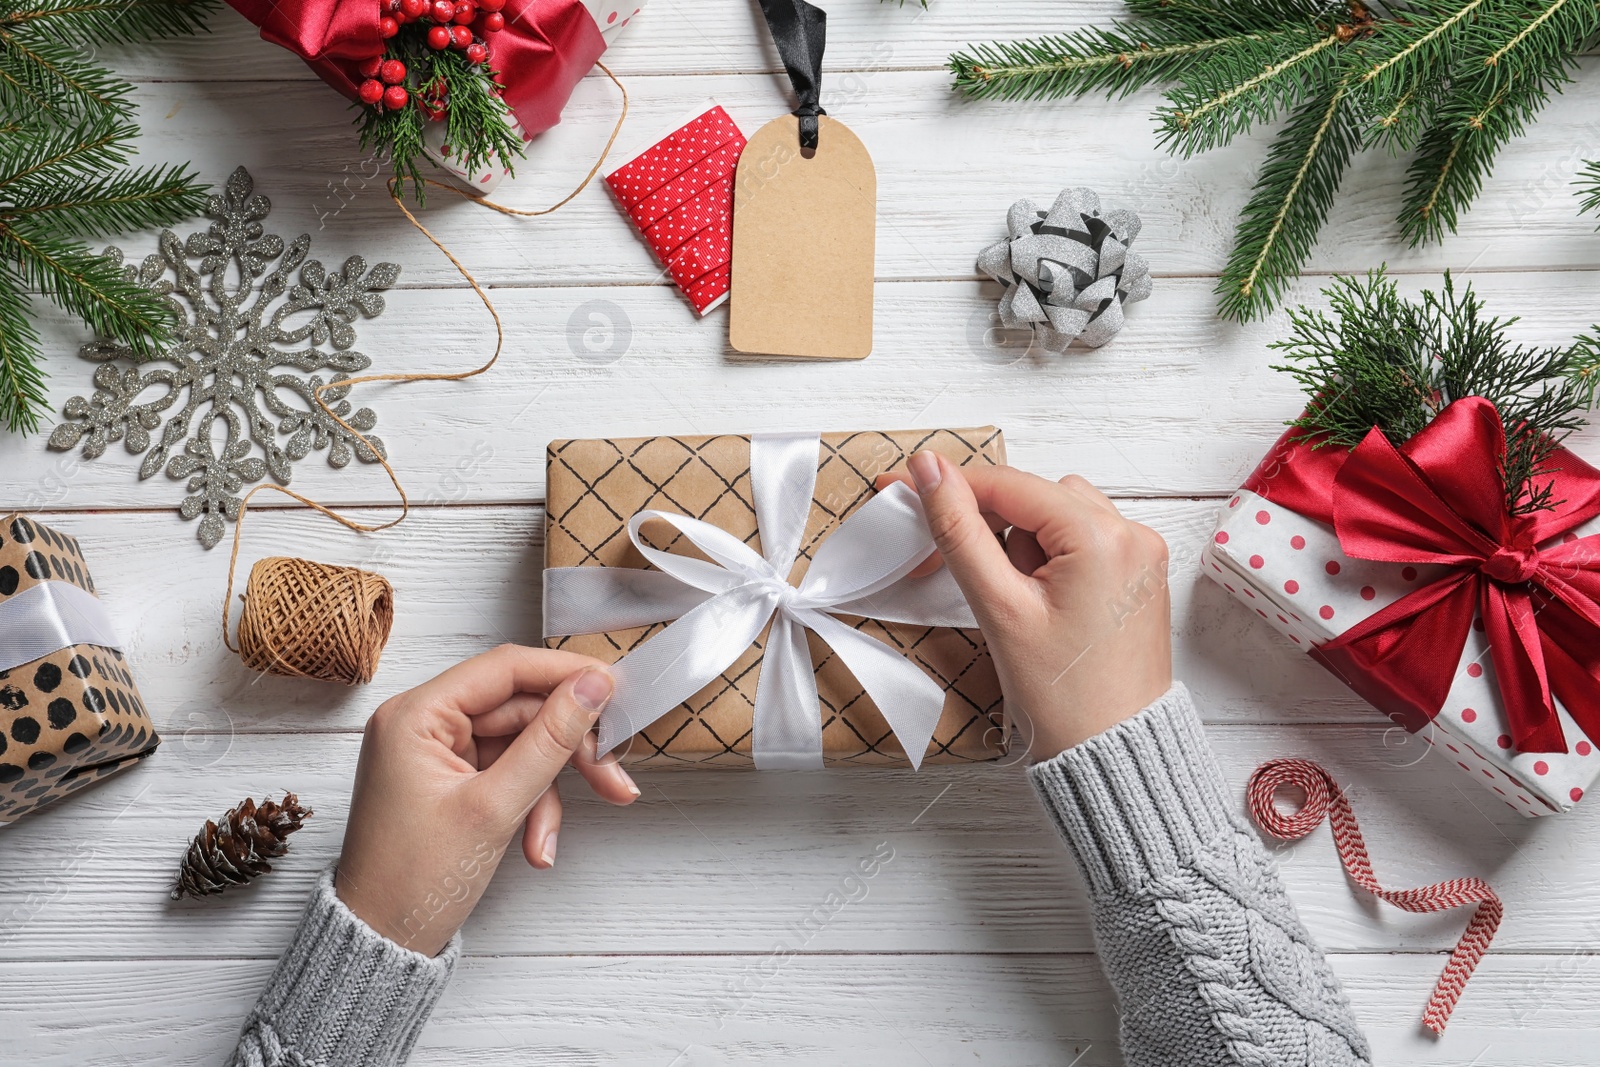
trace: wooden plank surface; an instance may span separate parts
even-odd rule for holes
[[[993,956],[973,955],[888,956],[847,954],[789,959],[768,980],[755,981],[768,957],[731,955],[558,958],[498,957],[466,960],[422,1035],[411,1063],[417,1066],[550,1064],[556,1067],[637,1064],[647,1067],[720,1067],[755,1063],[815,1067],[862,1063],[900,1067],[1002,1063],[1010,1067],[1116,1067],[1114,1004],[1093,957],[1080,955]],[[159,1061],[165,1067],[199,1067],[220,1062],[271,965],[270,960],[155,960],[15,964],[0,975],[0,1029],[34,1054],[29,1067],[130,1067]],[[1467,990],[1443,1041],[1426,1036],[1419,1024],[1420,1007],[1440,965],[1433,955],[1335,956],[1333,962],[1363,1022],[1377,1062],[1424,1067],[1588,1067],[1600,1012],[1581,988],[1593,962],[1564,956],[1503,954],[1488,957]]]
[[[490,955],[760,952],[801,924],[862,858],[885,842],[895,853],[860,901],[805,942],[804,952],[1086,952],[1092,949],[1086,905],[1070,863],[1018,769],[988,766],[907,771],[841,771],[815,776],[669,770],[639,771],[642,799],[625,811],[592,799],[578,779],[563,782],[566,809],[559,865],[550,873],[536,872],[512,855],[469,926],[471,950]],[[173,729],[157,758],[7,830],[0,960],[98,959],[108,953],[181,958],[271,954],[292,928],[312,879],[337,856],[359,738],[349,734],[223,736]],[[1212,726],[1211,739],[1236,790],[1261,760],[1287,754],[1313,753],[1351,790],[1381,879],[1397,887],[1475,873],[1489,875],[1508,906],[1496,947],[1503,951],[1600,951],[1600,925],[1584,918],[1590,887],[1600,875],[1600,829],[1587,819],[1525,820],[1437,756],[1403,763],[1380,725],[1314,726]],[[164,896],[199,813],[219,814],[243,795],[292,788],[318,812],[294,838],[292,856],[249,893],[173,905]],[[1345,881],[1326,827],[1302,843],[1279,850],[1285,879],[1308,925],[1324,945],[1342,952],[1449,951],[1465,924],[1465,914],[1409,915],[1357,896]]]
[[[1217,274],[1227,258],[1233,228],[1269,139],[1263,132],[1227,148],[1180,161],[1162,151],[1150,115],[1161,99],[1154,91],[1115,101],[1091,99],[1062,104],[963,101],[951,92],[946,71],[884,69],[853,76],[858,83],[826,106],[860,135],[874,157],[879,179],[878,273],[886,279],[974,278],[976,251],[1004,235],[1005,208],[1020,197],[1049,200],[1065,185],[1083,184],[1140,212],[1144,225],[1134,246],[1148,258],[1159,288],[1162,277]],[[316,230],[319,246],[402,262],[410,284],[460,284],[452,269],[400,218],[358,145],[345,101],[314,80],[285,82],[144,82],[135,93],[146,131],[140,150],[146,158],[196,162],[217,185],[235,165],[245,164],[275,205],[273,220],[289,234]],[[1408,249],[1393,223],[1404,193],[1405,160],[1371,152],[1356,160],[1308,267],[1313,272],[1364,270],[1384,262],[1403,271],[1552,269],[1600,267],[1593,217],[1579,217],[1572,182],[1588,147],[1600,140],[1600,81],[1582,79],[1544,109],[1535,136],[1505,152],[1455,236],[1420,249]],[[473,270],[496,284],[656,284],[662,272],[598,183],[553,217],[516,220],[475,208],[444,192],[429,198],[428,220]],[[619,152],[645,147],[714,99],[749,133],[789,108],[786,83],[771,75],[626,76],[632,105]],[[563,123],[533,143],[516,182],[494,198],[516,208],[542,207],[571,191],[603,147],[618,113],[617,91],[607,79],[593,74],[578,87]]]
[[[697,322],[599,185],[539,221],[509,220],[440,194],[423,218],[489,287],[507,327],[505,356],[490,376],[454,385],[376,386],[363,393],[419,510],[382,538],[358,538],[300,510],[253,514],[242,559],[286,553],[377,568],[396,582],[401,610],[376,683],[357,692],[248,674],[222,645],[218,624],[227,549],[205,552],[175,513],[183,485],[160,474],[144,483],[119,445],[95,462],[44,450],[42,437],[0,436],[0,511],[23,507],[80,537],[166,742],[154,760],[0,833],[0,1063],[185,1065],[218,1062],[292,928],[310,880],[337,852],[362,722],[379,700],[497,642],[538,637],[545,443],[557,437],[997,423],[1019,467],[1090,476],[1172,545],[1176,669],[1192,686],[1235,791],[1262,758],[1314,755],[1350,789],[1386,885],[1480,873],[1507,899],[1505,926],[1441,1042],[1423,1037],[1416,1018],[1464,915],[1408,916],[1353,896],[1324,829],[1277,852],[1291,893],[1345,981],[1381,1064],[1572,1065],[1591,1063],[1596,1009],[1587,985],[1600,934],[1588,901],[1600,870],[1600,826],[1587,806],[1561,818],[1526,822],[1355,699],[1195,573],[1215,512],[1299,406],[1291,381],[1269,368],[1286,316],[1243,327],[1216,320],[1212,292],[1267,135],[1185,161],[1161,152],[1150,117],[1158,94],[1057,104],[967,103],[950,92],[945,57],[968,43],[1106,23],[1124,12],[1114,0],[933,0],[931,8],[841,0],[831,4],[825,105],[873,150],[880,180],[877,351],[863,363],[825,368],[731,354],[722,312]],[[467,929],[469,956],[420,1044],[415,1064],[1058,1064],[1115,1065],[1115,1008],[1093,956],[1083,891],[1018,767],[804,776],[647,771],[639,805],[617,811],[565,782],[569,819],[558,869],[536,874],[513,857]],[[348,123],[353,114],[298,61],[222,10],[209,37],[106,53],[138,82],[143,160],[189,162],[216,184],[243,163],[274,203],[269,230],[314,235],[313,255],[333,264],[354,253],[404,267],[385,315],[358,328],[376,371],[459,370],[482,362],[493,343],[486,314],[458,274],[395,211]],[[1571,177],[1600,141],[1600,63],[1590,58],[1530,134],[1507,147],[1457,236],[1413,251],[1395,236],[1404,162],[1373,153],[1358,159],[1293,300],[1311,299],[1330,273],[1390,264],[1409,291],[1467,274],[1523,342],[1558,345],[1600,317],[1600,240],[1572,197]],[[1043,359],[994,329],[998,288],[978,281],[972,263],[1017,197],[1045,199],[1073,183],[1140,210],[1156,291],[1107,349]],[[641,147],[714,97],[749,131],[787,108],[788,87],[748,0],[653,0],[608,56],[633,104],[620,147]],[[279,871],[248,893],[173,906],[164,891],[187,835],[244,794],[295,788],[319,809]],[[602,146],[618,108],[614,87],[592,75],[498,199],[528,209],[563,196]],[[767,980],[752,981],[848,866],[883,841],[896,853],[862,898],[834,916]],[[84,331],[41,306],[53,409],[88,389],[91,367],[72,357]],[[333,471],[311,458],[293,486],[333,504],[393,505],[380,470]],[[137,258],[155,246],[146,233],[116,241]],[[1576,446],[1600,461],[1600,434]]]
[[[820,369],[803,361],[748,360],[726,350],[725,316],[698,322],[667,288],[495,288],[492,296],[508,328],[505,354],[489,374],[460,383],[379,384],[362,387],[355,399],[379,413],[378,429],[413,495],[440,503],[539,502],[544,498],[544,446],[554,438],[791,429],[862,429],[995,424],[1005,431],[1012,463],[1053,476],[1077,471],[1121,497],[1225,495],[1238,486],[1301,407],[1302,398],[1269,345],[1286,334],[1282,318],[1241,328],[1215,319],[1209,279],[1165,279],[1150,301],[1132,307],[1123,336],[1099,351],[1042,358],[1003,344],[990,317],[999,287],[970,281],[891,283],[878,286],[878,346],[870,359]],[[139,459],[115,444],[97,461],[46,450],[41,438],[0,437],[0,506],[39,508],[177,508],[183,485],[161,474],[140,482]],[[492,324],[471,290],[429,288],[394,292],[382,317],[359,324],[359,350],[372,354],[375,372],[465,370],[482,364],[494,348]],[[1524,316],[1511,333],[1526,344],[1565,344],[1595,320],[1600,302],[1600,272],[1529,272],[1475,276],[1492,314]],[[297,465],[293,487],[329,504],[397,502],[382,471],[357,465],[334,472],[316,452]],[[93,366],[70,355],[79,340],[58,316],[47,316],[60,343],[49,362],[51,400],[58,411],[70,396],[91,394]],[[627,329],[627,347],[614,355],[590,351],[583,336],[594,329]],[[1600,432],[1588,431],[1574,442],[1578,453],[1600,461]],[[1412,291],[1440,279],[1424,276],[1405,279]],[[596,334],[588,342],[605,349],[622,343]]]
[[[435,507],[420,508],[401,526],[383,535],[358,537],[300,509],[265,510],[249,515],[235,595],[242,593],[251,562],[266,556],[305,554],[324,562],[362,566],[384,573],[396,586],[399,611],[378,675],[371,688],[354,690],[254,674],[223,646],[219,616],[228,567],[227,546],[207,553],[193,540],[193,525],[168,512],[43,513],[42,518],[79,537],[93,566],[98,588],[137,665],[141,692],[161,723],[212,733],[243,731],[358,731],[382,694],[408,689],[462,659],[504,642],[537,643],[541,631],[540,598],[544,515],[539,507]],[[1198,553],[1210,534],[1220,501],[1129,501],[1127,511],[1165,534],[1172,550],[1178,673],[1189,681],[1213,722],[1372,722],[1375,713],[1198,572]]]

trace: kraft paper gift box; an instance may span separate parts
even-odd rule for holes
[[[1384,694],[1345,664],[1331,664],[1320,649],[1408,595],[1450,576],[1452,568],[1430,564],[1414,565],[1348,556],[1333,526],[1287,506],[1273,479],[1285,465],[1304,457],[1293,429],[1283,436],[1246,485],[1228,501],[1200,564],[1206,574],[1300,650],[1315,655],[1346,683],[1434,748],[1428,755],[1439,756],[1526,817],[1569,811],[1582,798],[1600,772],[1600,752],[1558,697],[1553,704],[1567,752],[1520,751],[1514,740],[1481,612],[1475,615],[1460,656],[1447,665],[1453,670],[1447,696],[1432,718],[1390,708]],[[1545,552],[1600,533],[1600,516],[1588,520],[1537,546]],[[1551,464],[1573,471],[1587,466],[1563,451]]]
[[[154,752],[160,741],[94,592],[93,580],[76,540],[32,519],[15,514],[0,521],[0,826],[130,766]]]
[[[744,435],[553,441],[548,450],[546,568],[648,568],[628,535],[629,518],[650,508],[709,522],[761,552],[751,481],[751,439]],[[914,625],[841,616],[843,622],[888,644],[944,689],[944,707],[923,760],[932,764],[956,764],[997,759],[1006,751],[1007,734],[993,662],[977,629]],[[899,469],[916,450],[931,449],[962,465],[1004,463],[1003,438],[995,428],[821,434],[813,499],[791,580],[799,583],[817,550],[843,523],[874,498],[877,475]],[[638,764],[751,765],[755,701],[769,628],[709,684],[616,749],[621,760]],[[823,761],[830,765],[906,765],[907,755],[880,711],[831,647],[810,630],[806,632],[821,708]],[[547,637],[546,644],[614,663],[666,628],[661,623],[606,632]],[[654,520],[641,526],[641,537],[655,548],[705,559],[667,524]]]

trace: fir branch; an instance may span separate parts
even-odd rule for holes
[[[25,286],[6,262],[0,260],[0,421],[11,431],[35,431],[38,427],[39,417],[46,405],[43,373],[38,364],[39,338],[29,317],[29,308],[23,293]]]
[[[1580,170],[1578,177],[1573,184],[1577,186],[1580,199],[1580,212],[1600,212],[1600,161],[1587,161]]]
[[[1500,73],[1507,82],[1529,72],[1537,74],[1566,62],[1600,26],[1600,6],[1592,0],[1538,0],[1534,3],[1506,3],[1508,17],[1478,25],[1471,52],[1463,58],[1463,66],[1474,70],[1480,66]]]
[[[1169,106],[1157,112],[1162,131],[1162,143],[1188,155],[1221,145],[1258,123],[1270,122],[1282,110],[1297,106],[1326,83],[1337,68],[1339,35],[1306,25],[1259,37],[1236,40],[1188,67],[1180,86],[1168,93]]]
[[[75,48],[55,40],[0,29],[0,111],[15,115],[34,109],[46,116],[64,120],[106,113],[131,115],[132,106],[128,99],[131,86],[117,78],[104,68],[86,62]]]
[[[206,28],[206,19],[219,5],[213,0],[0,0],[0,30],[13,28],[37,30],[64,42],[79,44],[116,43],[140,43],[165,37],[196,33]]]
[[[1091,28],[1072,33],[1014,42],[978,45],[949,59],[957,90],[969,97],[1035,100],[1104,91],[1110,96],[1119,98],[1146,86],[1178,78],[1193,59],[1260,36],[1246,32],[1214,37],[1206,36],[1204,27],[1151,20],[1134,23],[1113,23],[1109,29]]]
[[[1113,97],[1161,81],[1178,82],[1158,116],[1167,148],[1186,155],[1225,143],[1242,131],[1294,108],[1258,179],[1254,196],[1240,220],[1234,251],[1219,289],[1223,314],[1247,318],[1271,307],[1316,238],[1340,172],[1356,148],[1381,145],[1413,154],[1401,232],[1414,243],[1442,235],[1475,197],[1500,147],[1525,129],[1551,94],[1566,82],[1576,55],[1600,38],[1600,3],[1595,0],[1385,0],[1379,8],[1358,0],[1126,0],[1135,20],[1024,41],[973,46],[951,57],[956,89],[972,97],[1036,99],[1104,91]],[[1599,165],[1587,182],[1586,210],[1600,210]],[[1297,38],[1296,48],[1275,47]]]
[[[1367,143],[1372,146],[1383,146],[1396,153],[1412,150],[1434,122],[1437,112],[1447,95],[1448,85],[1440,81],[1418,83],[1398,97],[1387,101],[1371,101],[1371,118],[1367,130]]]
[[[1380,110],[1399,102],[1401,97],[1414,95],[1422,85],[1436,80],[1440,69],[1451,66],[1474,21],[1493,8],[1493,0],[1414,0],[1404,10],[1405,22],[1390,21],[1383,24],[1364,49],[1362,60],[1365,67],[1359,82],[1371,92]]]
[[[93,234],[139,229],[175,222],[202,209],[205,191],[183,167],[126,168],[139,129],[131,120],[130,85],[90,59],[87,48],[101,43],[142,41],[198,29],[215,0],[0,0],[0,177],[0,417],[10,429],[34,430],[45,403],[38,337],[30,321],[29,286],[80,318],[101,336],[117,338],[138,356],[154,356],[170,338],[173,312],[161,298],[129,278],[114,260],[91,253],[82,238]]]
[[[114,171],[84,185],[42,180],[14,187],[10,194],[11,202],[5,212],[10,224],[27,228],[44,225],[65,234],[109,234],[171,225],[202,212],[207,199],[193,174],[177,164],[164,167]]]
[[[1268,32],[1281,29],[1285,22],[1313,22],[1326,16],[1330,6],[1327,0],[1256,0],[1250,3],[1239,3],[1234,0],[1126,0],[1128,8],[1134,13],[1147,18],[1189,22],[1201,27],[1211,36],[1226,36],[1239,32]]]
[[[1584,425],[1583,412],[1595,402],[1595,369],[1600,363],[1594,340],[1585,337],[1567,348],[1531,348],[1512,344],[1505,335],[1517,320],[1488,317],[1470,285],[1459,296],[1448,273],[1441,293],[1425,292],[1419,301],[1402,300],[1395,284],[1380,269],[1363,278],[1338,278],[1325,292],[1332,315],[1303,307],[1291,313],[1291,337],[1273,345],[1292,362],[1275,367],[1292,374],[1310,398],[1305,413],[1293,423],[1313,445],[1355,446],[1376,426],[1399,446],[1424,429],[1447,405],[1467,396],[1481,396],[1496,404],[1507,433],[1507,448],[1500,467],[1508,509],[1515,515],[1555,506],[1549,460],[1564,438]]]
[[[13,196],[10,187],[29,183],[44,177],[53,182],[91,180],[100,176],[109,169],[127,163],[138,129],[133,123],[99,115],[69,128],[35,122],[17,124],[10,139],[0,142],[0,191],[5,191],[8,199]]]
[[[1408,176],[1408,193],[1400,218],[1403,234],[1414,246],[1455,230],[1458,213],[1476,197],[1499,149],[1524,130],[1554,92],[1571,79],[1567,71],[1577,64],[1572,54],[1600,27],[1600,7],[1591,0],[1540,0],[1534,3],[1508,3],[1477,24],[1452,82],[1450,99],[1436,113],[1434,124],[1423,136]]]
[[[1236,244],[1217,287],[1222,315],[1243,321],[1265,314],[1307,257],[1330,207],[1346,166],[1360,142],[1359,125],[1345,83],[1325,97],[1307,103],[1289,121],[1272,146],[1252,196],[1241,215]]]
[[[91,253],[80,241],[63,238],[41,230],[0,220],[0,259],[11,263],[25,283],[37,288],[59,306],[82,319],[97,335],[123,340],[136,357],[151,358],[158,355],[170,339],[173,311],[154,293],[124,276],[121,266],[107,256]]]
[[[1422,137],[1408,172],[1407,190],[1399,218],[1402,234],[1414,246],[1442,238],[1445,231],[1455,232],[1459,213],[1476,197],[1499,149],[1522,131],[1548,100],[1551,90],[1568,80],[1564,65],[1571,60],[1557,56],[1556,66],[1539,77],[1526,76],[1509,84],[1496,77],[1481,77],[1476,88],[1457,88],[1434,115],[1432,124]]]

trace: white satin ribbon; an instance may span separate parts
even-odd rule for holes
[[[654,509],[637,513],[628,523],[629,538],[656,571],[603,567],[554,568],[544,571],[545,637],[604,632],[676,620],[611,667],[617,689],[598,723],[601,756],[697,693],[734,663],[772,621],[760,668],[754,711],[752,751],[758,768],[813,768],[822,766],[821,710],[805,632],[812,629],[830,645],[883,714],[915,766],[919,766],[943,710],[945,690],[897,650],[833,617],[847,615],[925,626],[976,627],[976,620],[947,568],[917,579],[905,577],[935,549],[919,499],[910,487],[896,482],[855,512],[818,548],[798,588],[789,583],[813,502],[820,446],[817,434],[758,434],[751,440],[751,484],[763,555],[714,524]],[[709,562],[657,550],[640,539],[642,525],[654,518],[671,524],[708,557]]]
[[[9,670],[75,644],[89,644],[112,648],[121,648],[112,623],[101,602],[92,594],[71,583],[48,579],[0,603],[0,671]]]

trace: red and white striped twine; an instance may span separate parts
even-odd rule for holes
[[[1340,858],[1350,878],[1373,895],[1404,910],[1416,913],[1438,912],[1472,904],[1479,905],[1451,955],[1423,1013],[1423,1024],[1435,1034],[1442,1034],[1453,1009],[1473,971],[1489,947],[1503,914],[1503,904],[1492,888],[1480,878],[1460,878],[1412,889],[1390,890],[1382,888],[1374,875],[1368,852],[1349,801],[1327,770],[1310,760],[1286,757],[1264,762],[1253,773],[1247,785],[1247,803],[1252,818],[1266,833],[1283,840],[1299,840],[1328,818]],[[1299,810],[1286,815],[1274,805],[1277,792],[1285,786],[1298,786],[1307,798]]]

